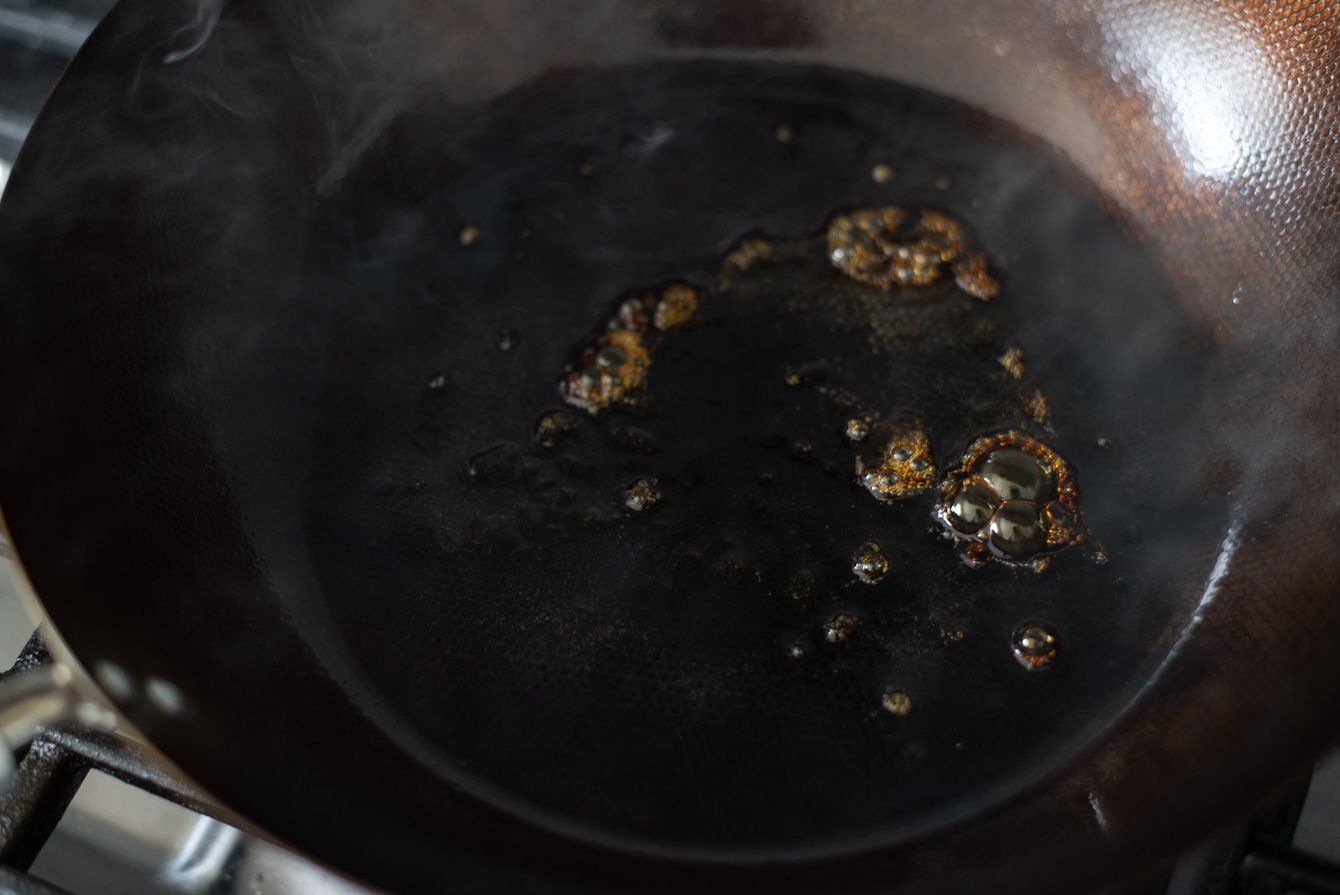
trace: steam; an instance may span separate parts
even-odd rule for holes
[[[169,47],[174,47],[162,59],[163,64],[168,65],[177,63],[195,54],[207,43],[219,21],[225,0],[199,0],[195,17],[192,23],[176,31],[168,42]]]

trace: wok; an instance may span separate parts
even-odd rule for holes
[[[393,891],[1013,891],[1091,887],[1174,853],[1308,762],[1331,736],[1340,681],[1335,371],[1335,19],[1316,5],[909,2],[144,2],[123,0],[75,59],[38,120],[0,203],[0,505],[24,569],[66,640],[152,741],[230,806],[315,857]],[[826,400],[866,383],[865,402],[923,414],[944,460],[983,427],[971,396],[1013,386],[991,353],[1017,343],[1052,400],[1028,425],[1077,469],[1092,539],[1042,571],[963,567],[921,503],[878,505],[854,482]],[[751,234],[800,247],[840,209],[896,201],[946,209],[966,222],[997,267],[1002,295],[981,308],[948,298],[901,347],[866,352],[865,329],[788,324],[765,274],[733,305],[718,281],[722,256]],[[576,448],[554,449],[530,436],[538,414],[563,405],[554,383],[629,290],[683,281],[713,294],[700,328],[657,357],[648,412],[583,415]],[[854,550],[859,532],[876,533],[895,570],[887,582],[787,595],[799,557]],[[1011,628],[1033,617],[1057,626],[1063,646],[1054,668],[1032,675],[1008,654]],[[654,473],[667,482],[665,509],[645,525],[611,502],[626,479]],[[694,465],[694,446],[715,445],[738,405],[742,447]],[[796,289],[856,289],[826,268],[806,268]],[[711,340],[751,330],[730,314],[775,324],[776,338]],[[906,716],[879,708],[889,687],[911,696]],[[867,175],[879,160],[894,166],[889,185]]]

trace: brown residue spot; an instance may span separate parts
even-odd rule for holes
[[[829,257],[833,264],[850,277],[864,283],[885,288],[931,285],[941,279],[947,267],[952,267],[956,283],[966,292],[986,300],[998,293],[998,285],[988,272],[988,260],[982,252],[968,253],[967,234],[962,224],[950,215],[930,209],[914,210],[898,206],[888,206],[880,208],[861,209],[834,217],[828,228]]]
[[[1025,375],[1024,353],[1022,348],[1015,346],[1006,351],[998,360],[1004,369],[1015,379],[1020,379]]]
[[[1029,417],[1038,422],[1045,422],[1049,412],[1047,396],[1044,388],[1038,387],[1032,392],[1021,397],[1021,401],[1024,411]]]
[[[562,411],[552,411],[543,415],[536,425],[533,436],[537,442],[547,447],[555,447],[566,437],[577,430],[579,426],[578,420]]]
[[[985,301],[995,297],[999,292],[999,282],[989,274],[989,262],[985,253],[975,252],[967,258],[955,262],[953,268],[956,283],[963,291]]]
[[[746,270],[771,259],[773,255],[773,246],[769,241],[759,238],[751,238],[743,241],[738,247],[727,254],[724,260],[724,266],[729,269],[740,270]]]
[[[601,410],[616,404],[635,405],[645,384],[650,365],[650,356],[643,344],[641,333],[633,329],[616,329],[601,336],[582,353],[578,361],[561,382],[562,393],[569,403],[595,414]]]
[[[912,701],[909,694],[904,691],[894,691],[882,696],[882,704],[885,710],[897,716],[905,716],[911,711]]]
[[[813,574],[808,570],[802,569],[797,575],[795,580],[790,590],[790,596],[795,600],[799,602],[804,602],[810,597],[814,580]]]
[[[831,643],[844,643],[848,641],[856,626],[856,619],[848,613],[841,613],[832,617],[827,623],[824,634],[826,640]]]
[[[667,331],[678,329],[690,321],[698,309],[697,293],[693,288],[680,284],[667,287],[656,304],[653,316],[653,324],[658,330]]]
[[[893,420],[875,428],[866,448],[856,458],[856,472],[859,482],[877,499],[888,502],[912,497],[925,491],[932,483],[936,470],[930,440],[919,417],[909,414],[901,414]]]
[[[663,496],[655,487],[658,481],[654,478],[640,478],[629,485],[623,495],[623,503],[626,508],[635,512],[640,512],[651,508],[662,502]]]

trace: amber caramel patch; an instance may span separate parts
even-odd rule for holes
[[[1021,379],[1026,371],[1024,361],[1024,353],[1022,349],[1016,346],[1006,351],[998,360],[1001,365],[1013,379]]]
[[[747,270],[760,263],[771,259],[773,255],[773,246],[769,241],[759,238],[745,239],[736,249],[726,255],[723,264],[729,270]]]
[[[547,413],[542,416],[536,425],[533,434],[534,439],[539,443],[548,447],[555,447],[568,436],[576,431],[579,426],[579,421],[563,411],[556,410]]]
[[[698,308],[697,294],[693,288],[685,285],[672,285],[664,290],[654,309],[653,324],[660,331],[670,331],[680,328],[692,319]]]
[[[587,345],[559,382],[560,392],[569,403],[595,414],[614,405],[632,406],[639,403],[650,370],[651,347],[643,336],[652,328],[665,332],[681,328],[692,320],[698,309],[698,292],[685,284],[673,284],[659,291],[643,292],[623,300],[606,325],[606,331]]]
[[[966,230],[958,220],[946,213],[930,209],[915,210],[898,206],[887,206],[881,208],[861,209],[836,216],[830,223],[827,236],[830,261],[842,272],[863,283],[884,288],[927,286],[939,281],[948,269],[952,269],[956,284],[964,291],[986,301],[999,292],[999,285],[989,272],[988,260],[983,253],[970,250]]]
[[[936,470],[930,441],[920,418],[904,413],[891,421],[872,428],[864,450],[856,457],[856,472],[858,480],[873,496],[882,501],[891,502],[915,496],[925,491],[933,482]]]
[[[605,334],[583,351],[576,365],[566,375],[561,385],[562,393],[569,403],[594,413],[616,404],[631,404],[636,402],[646,381],[650,365],[650,355],[643,345],[641,332],[631,329],[616,329]]]

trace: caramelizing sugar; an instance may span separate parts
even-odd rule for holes
[[[623,503],[626,508],[635,512],[640,512],[651,508],[662,502],[663,496],[655,487],[658,481],[654,478],[640,478],[630,484],[625,490],[623,496]]]
[[[579,425],[577,420],[565,412],[556,410],[544,414],[537,423],[533,435],[535,441],[547,447],[555,447],[566,437],[576,431]]]
[[[930,285],[940,280],[946,270],[951,270],[959,289],[984,300],[994,297],[999,292],[999,285],[989,272],[989,263],[984,253],[970,250],[965,227],[949,214],[929,209],[916,210],[898,206],[856,210],[833,218],[828,229],[829,260],[840,270],[857,281],[887,289]]]
[[[671,331],[681,327],[692,319],[698,308],[697,294],[693,288],[683,285],[672,285],[664,290],[655,307],[652,324],[661,331]]]
[[[865,446],[856,458],[855,467],[858,480],[877,499],[888,502],[912,497],[923,492],[932,484],[936,470],[930,440],[920,419],[910,414],[901,414],[890,422],[874,427]]]
[[[594,414],[612,405],[635,403],[646,380],[650,364],[650,356],[643,344],[641,332],[631,329],[617,329],[604,334],[583,352],[574,368],[567,373],[560,387],[567,401]]]
[[[904,691],[894,691],[884,695],[881,700],[883,708],[887,711],[898,716],[905,716],[911,711],[912,701],[909,694]]]
[[[692,287],[682,284],[673,284],[657,292],[647,292],[624,300],[608,322],[606,331],[589,343],[561,380],[560,391],[569,403],[595,413],[614,405],[632,406],[638,403],[649,372],[651,360],[650,348],[643,336],[650,328],[665,332],[681,328],[692,320],[698,309],[698,294]]]
[[[751,238],[745,240],[725,257],[723,263],[727,269],[742,270],[750,269],[760,263],[771,259],[773,255],[773,246],[769,241],[759,238]]]
[[[1019,379],[1023,377],[1026,371],[1024,361],[1024,353],[1022,348],[1015,346],[1006,351],[998,360],[1001,365],[1013,379]]]
[[[966,564],[977,568],[991,558],[1008,563],[1046,568],[1040,560],[1081,541],[1086,536],[1074,472],[1056,452],[1028,434],[1015,430],[978,438],[966,450],[959,465],[947,473],[941,486],[943,495],[934,512],[947,534],[961,543]]]

